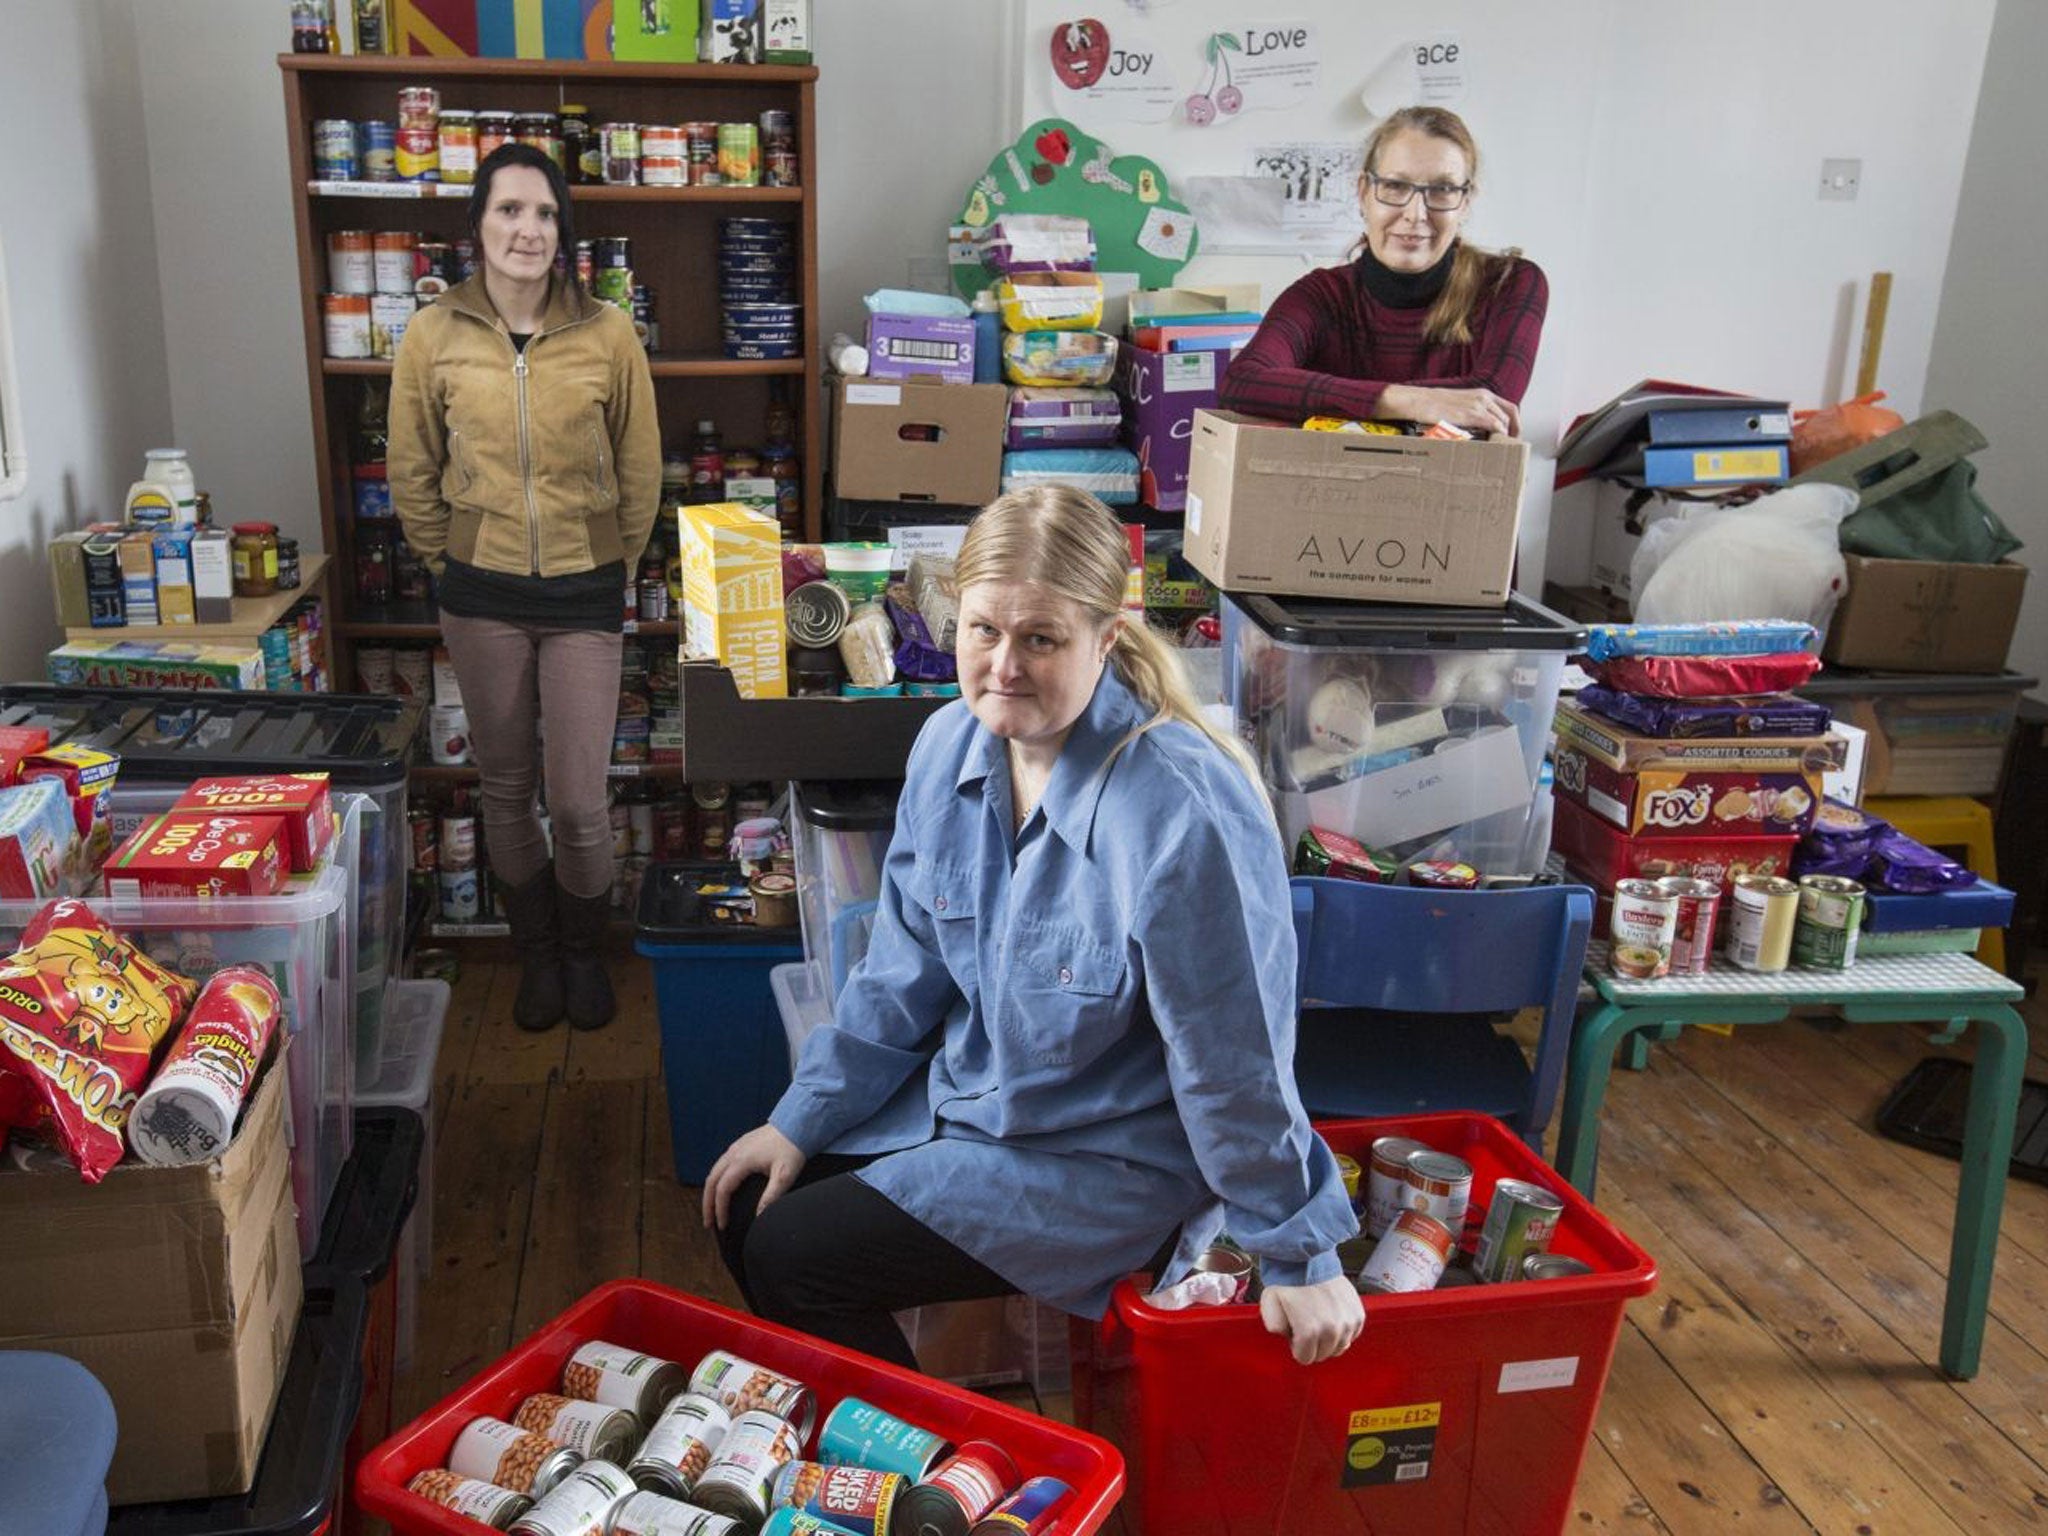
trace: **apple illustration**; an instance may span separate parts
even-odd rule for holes
[[[1084,18],[1055,26],[1051,41],[1051,59],[1057,77],[1069,89],[1080,90],[1090,88],[1102,78],[1109,58],[1110,45],[1107,27],[1095,18]]]
[[[1059,128],[1051,128],[1034,140],[1034,147],[1044,159],[1054,165],[1064,165],[1071,159],[1073,151],[1072,143],[1066,132]]]

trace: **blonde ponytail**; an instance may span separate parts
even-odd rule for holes
[[[1179,651],[1140,618],[1128,618],[1117,634],[1110,659],[1120,678],[1153,714],[1128,737],[1121,747],[1159,726],[1174,722],[1187,724],[1207,738],[1245,775],[1261,801],[1269,805],[1250,751],[1237,737],[1218,728],[1205,713],[1193,690]]]

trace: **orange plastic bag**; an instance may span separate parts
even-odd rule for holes
[[[1886,398],[1885,392],[1878,391],[1820,409],[1796,411],[1790,450],[1791,471],[1796,475],[1852,449],[1902,428],[1906,424],[1902,415],[1876,404]]]

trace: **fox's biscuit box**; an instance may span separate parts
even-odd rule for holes
[[[316,869],[332,848],[335,834],[328,774],[322,773],[214,777],[200,780],[188,787],[173,808],[179,810],[279,817],[285,824],[290,871],[298,874]]]
[[[144,824],[110,859],[104,871],[107,894],[114,898],[269,895],[281,888],[287,876],[286,830],[283,818],[214,813],[201,810],[171,810]]]
[[[776,519],[734,502],[685,506],[679,510],[680,554],[683,582],[682,652],[685,658],[714,659],[731,671],[740,697],[754,699],[787,698],[780,528]]]
[[[1528,444],[1516,439],[1445,441],[1417,437],[1302,430],[1229,411],[1200,410],[1194,416],[1185,510],[1184,558],[1222,590],[1344,599],[1499,608],[1509,600]]]
[[[1556,790],[1633,837],[1694,837],[1756,835],[1805,835],[1822,799],[1821,773],[1814,771],[1695,771],[1676,765],[1625,772],[1593,758],[1561,739],[1554,755]]]

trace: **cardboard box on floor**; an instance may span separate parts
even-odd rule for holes
[[[1508,601],[1528,447],[1522,440],[1464,441],[1299,430],[1228,411],[1200,411],[1195,418],[1185,517],[1185,558],[1221,589],[1390,602],[1499,607]]]
[[[834,491],[848,500],[952,504],[982,506],[999,495],[1009,393],[1004,385],[841,379],[835,390],[833,428]]]
[[[156,1168],[125,1161],[94,1187],[67,1172],[0,1171],[0,1347],[50,1351],[78,1360],[104,1384],[116,1408],[120,1433],[107,1483],[111,1503],[155,1502],[244,1492],[252,1485],[301,1309],[302,1281],[284,1126],[287,1078],[281,1053],[271,1062],[230,1148],[214,1162],[182,1168]]]
[[[1988,565],[1872,558],[1846,554],[1848,590],[1829,624],[1821,655],[1837,665],[1883,670],[1958,673],[1996,673],[2003,670],[2024,595],[2027,568],[2010,560]]]

